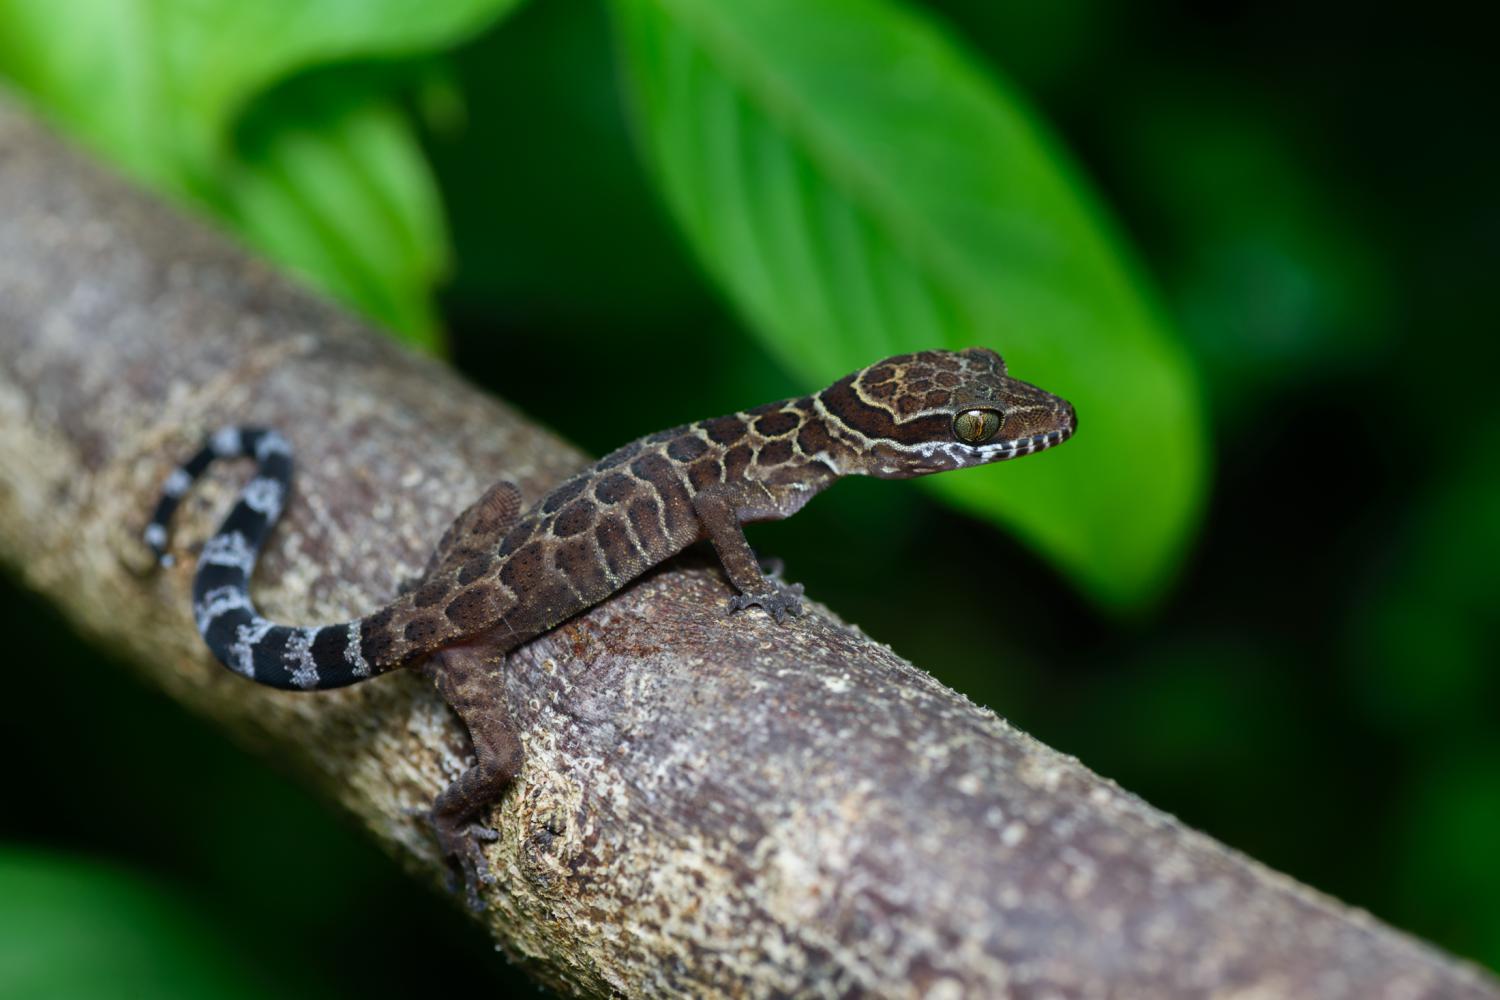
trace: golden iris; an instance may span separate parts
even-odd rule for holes
[[[995,436],[1001,425],[1001,416],[996,411],[975,409],[962,412],[955,418],[953,427],[956,437],[966,443],[973,445],[982,444]]]

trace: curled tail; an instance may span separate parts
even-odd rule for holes
[[[321,690],[346,686],[395,666],[394,662],[372,665],[363,653],[361,620],[319,627],[292,627],[276,624],[258,615],[249,595],[249,581],[262,544],[281,513],[289,491],[292,468],[291,449],[285,438],[274,430],[250,427],[226,427],[212,435],[200,451],[168,476],[154,514],[142,536],[163,566],[173,561],[166,551],[169,520],[192,483],[218,458],[254,457],[259,469],[216,534],[204,544],[193,583],[193,609],[198,630],[217,659],[227,667],[259,683],[282,689]]]

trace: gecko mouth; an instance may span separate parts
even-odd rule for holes
[[[884,467],[877,475],[892,477],[930,474],[956,468],[962,468],[1008,460],[1038,453],[1056,446],[1068,440],[1076,431],[1076,423],[1070,420],[1067,424],[1050,431],[975,447],[949,442],[925,453],[926,462]]]
[[[1025,454],[1036,454],[1041,451],[1057,447],[1073,435],[1073,430],[1069,426],[1067,430],[1053,430],[1026,438],[1018,438],[1014,441],[1009,441],[998,447],[998,453],[1010,459],[1018,459]]]
[[[1062,443],[1070,438],[1076,430],[1076,420],[1070,420],[1067,424],[1058,429],[989,446],[986,449],[990,460],[1005,460],[1033,454],[1046,450]]]

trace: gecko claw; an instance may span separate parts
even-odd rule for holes
[[[476,822],[460,823],[429,813],[428,818],[441,848],[450,865],[449,891],[456,893],[462,891],[470,910],[477,913],[485,910],[486,906],[479,892],[480,887],[495,885],[497,879],[482,851],[481,844],[496,842],[500,836],[497,830]]]
[[[800,584],[789,584],[776,580],[774,589],[761,593],[733,595],[729,603],[730,614],[756,605],[771,615],[778,624],[783,623],[787,616],[800,616],[803,611],[801,599],[805,588]]]

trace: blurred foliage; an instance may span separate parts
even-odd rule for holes
[[[977,515],[1008,523],[1108,607],[1138,609],[1154,600],[1172,577],[1196,524],[1205,480],[1203,420],[1194,373],[1080,178],[1016,96],[928,20],[885,0],[757,0],[729,5],[681,0],[623,0],[615,4],[620,52],[651,174],[709,273],[750,320],[749,326],[811,389],[886,355],[930,347],[1000,346],[1015,373],[1069,397],[1092,429],[1067,449],[1018,466],[937,477],[931,487]],[[156,6],[156,23],[125,34],[62,31],[71,7],[5,0],[19,25],[0,64],[42,106],[149,180],[201,200],[263,250],[384,323],[425,341],[437,334],[427,302],[448,250],[429,173],[388,93],[404,78],[446,88],[420,57],[509,12],[509,1],[415,8],[411,4],[255,6],[176,0]],[[488,92],[446,103],[484,113]],[[103,82],[117,101],[80,100]],[[143,106],[158,130],[138,135]],[[97,66],[92,78],[75,72],[85,56]]]
[[[69,996],[101,999],[119,997],[202,997],[245,998],[266,996],[270,989],[236,954],[222,928],[206,925],[201,914],[170,892],[119,871],[43,853],[0,848],[0,991],[10,1000]]]
[[[440,333],[429,296],[444,267],[446,249],[437,194],[408,120],[391,102],[389,82],[379,74],[357,73],[309,92],[276,88],[301,72],[330,63],[419,57],[459,43],[514,8],[516,0],[339,0],[309,4],[300,0],[170,0],[158,3],[98,3],[91,0],[0,0],[0,72],[54,119],[139,178],[212,211],[267,254],[295,268],[319,286],[420,343],[432,343]],[[236,133],[248,116],[256,123],[248,139]],[[273,107],[255,107],[271,91]]]
[[[1487,707],[1500,701],[1500,681],[1493,653],[1500,647],[1500,619],[1492,592],[1473,585],[1500,567],[1500,428],[1499,411],[1484,425],[1465,428],[1469,442],[1414,501],[1409,521],[1395,528],[1400,540],[1387,551],[1387,562],[1369,575],[1364,605],[1344,625],[1369,669],[1357,689],[1372,713],[1387,725],[1429,739],[1442,738],[1459,728],[1482,727]]]
[[[1334,367],[1356,366],[1389,348],[1388,275],[1371,247],[1357,199],[1328,185],[1304,162],[1272,113],[1236,92],[1209,94],[1185,80],[1170,82],[1166,99],[1155,95],[1129,118],[1132,134],[1119,140],[1135,187],[1162,208],[1169,283],[1182,292],[1178,304],[1184,330],[1213,381],[1220,412],[1254,410],[1260,393]]]
[[[1091,431],[1044,461],[933,478],[931,487],[984,517],[1002,517],[1110,605],[1137,607],[1161,589],[1195,525],[1204,476],[1203,427],[1193,376],[1069,165],[1020,104],[949,38],[912,12],[877,0],[758,0],[730,5],[705,0],[620,0],[621,44],[646,149],[672,208],[708,270],[806,387],[826,384],[876,358],[925,347],[999,346],[1016,374],[1068,396]]]
[[[797,5],[797,29],[773,35],[786,4],[642,0],[563,4],[311,4],[301,18],[351,18],[348,31],[315,31],[282,54],[225,52],[258,34],[227,20],[206,44],[160,23],[182,0],[154,5],[155,24],[116,14],[51,33],[48,19],[80,6],[0,0],[0,71],[89,141],[162,188],[185,194],[361,308],[408,333],[438,329],[429,295],[441,275],[441,312],[457,366],[595,452],[682,420],[787,395],[891,348],[988,340],[1017,372],[1080,402],[1081,435],[1055,454],[931,483],[946,496],[999,513],[1098,598],[1147,603],[1185,550],[1179,584],[1131,626],[1103,619],[1045,565],[984,525],[932,507],[908,485],[851,481],[752,539],[786,558],[791,577],[943,680],[1217,838],[1459,953],[1500,965],[1500,617],[1492,612],[1500,544],[1500,408],[1493,299],[1495,140],[1473,129],[1473,74],[1493,61],[1484,31],[1445,10],[1387,19],[1352,4],[1227,6],[939,0],[914,8],[856,0]],[[68,705],[69,741],[45,710],[0,729],[0,753],[48,758],[23,774],[2,836],[100,854],[192,889],[191,902],[229,922],[238,943],[280,926],[288,950],[270,959],[248,943],[240,956],[286,991],[320,978],[372,997],[421,989],[425,970],[363,943],[396,933],[448,979],[494,988],[486,942],[286,784],[116,675],[19,597],[6,598],[0,626],[26,638],[16,655],[57,665],[15,676],[17,704]],[[1161,282],[1160,308],[1107,219],[1020,93],[1065,137]],[[238,59],[234,99],[192,94],[187,73]],[[1195,509],[1209,449],[1216,481],[1198,537]],[[84,801],[66,784],[83,769],[100,776]]]

